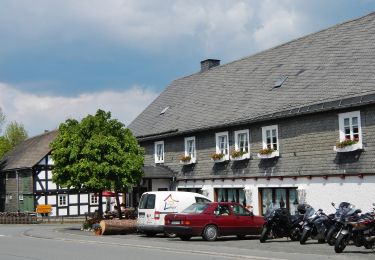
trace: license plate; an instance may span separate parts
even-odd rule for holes
[[[140,212],[142,213],[139,213],[139,218],[144,218],[145,217],[145,213],[144,212]]]
[[[180,223],[180,221],[171,221],[171,224],[174,225],[179,225]]]

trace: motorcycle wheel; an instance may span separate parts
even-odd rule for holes
[[[263,243],[265,242],[268,236],[268,229],[265,225],[262,230],[260,238],[260,242]]]
[[[291,230],[290,237],[292,241],[299,241],[301,239],[301,235],[300,228],[296,227],[295,227]]]
[[[301,236],[300,243],[301,245],[306,243],[307,240],[310,235],[310,230],[308,230],[304,229]]]
[[[340,234],[337,239],[335,243],[335,245],[334,249],[336,253],[342,253],[346,246],[348,241],[347,242],[347,237],[349,236],[342,234]]]
[[[327,243],[331,246],[334,246],[335,244],[337,233],[338,232],[336,228],[331,228],[328,232],[325,239]]]

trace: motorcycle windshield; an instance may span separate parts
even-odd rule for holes
[[[267,219],[272,218],[275,212],[279,207],[278,208],[277,204],[273,204],[273,203],[269,205],[267,210],[265,214],[265,216]]]
[[[308,207],[307,206],[306,211],[304,215],[304,219],[306,220],[312,216],[312,214],[313,216],[315,212],[314,208],[310,207]]]

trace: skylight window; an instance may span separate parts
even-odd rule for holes
[[[277,81],[275,83],[273,87],[276,88],[277,88],[281,87],[286,80],[287,80],[288,76],[284,75],[281,75]]]
[[[160,115],[163,115],[169,108],[169,106],[165,107],[160,113]]]

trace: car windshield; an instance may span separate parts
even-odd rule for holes
[[[189,206],[189,207],[182,211],[182,213],[201,213],[210,205],[206,203],[195,203]]]

